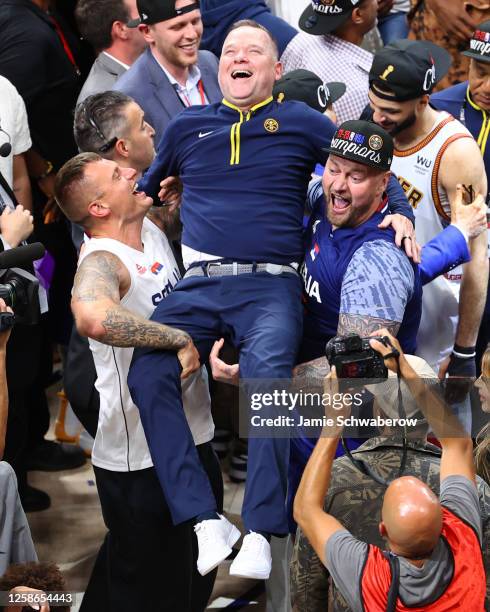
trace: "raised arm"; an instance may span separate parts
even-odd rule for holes
[[[199,366],[198,355],[190,337],[186,332],[146,319],[129,311],[121,305],[120,300],[129,288],[130,284],[129,273],[118,257],[106,251],[97,251],[88,255],[82,262],[76,274],[73,290],[72,307],[78,332],[103,343],[119,347],[147,347],[165,350],[175,350],[184,368],[182,377],[187,376]]]
[[[459,308],[459,317],[455,341],[457,347],[470,348],[475,346],[486,299],[488,279],[487,231],[485,230],[471,242],[470,249],[472,260],[465,266],[463,279],[460,291]],[[440,180],[443,187],[446,191],[450,201],[458,197],[458,184],[472,186],[475,194],[487,194],[487,179],[481,153],[473,138],[462,138],[452,143],[444,155],[441,165]]]
[[[397,372],[399,363],[401,377],[405,381],[417,404],[429,423],[442,448],[440,475],[441,482],[447,477],[455,475],[461,475],[475,482],[475,472],[472,441],[468,434],[441,396],[418,376],[406,359],[397,340],[386,330],[380,330],[379,335],[388,336],[392,344],[400,353],[398,364],[392,357],[384,362],[392,371]],[[387,347],[378,341],[372,340],[370,346],[384,356],[392,351],[391,347]]]
[[[458,265],[469,262],[471,258],[468,242],[472,244],[473,240],[486,230],[486,206],[483,198],[480,194],[472,203],[467,205],[463,201],[463,191],[462,186],[457,186],[456,195],[451,201],[451,224],[422,247],[421,262],[419,267],[422,284],[426,284],[438,276],[451,270]]]
[[[335,532],[344,529],[343,525],[334,517],[323,510],[324,502],[330,483],[333,462],[338,444],[343,428],[337,421],[337,415],[347,416],[342,412],[328,411],[326,416],[332,419],[333,425],[324,429],[305,468],[294,502],[294,518],[324,564],[326,563],[325,553],[328,540]],[[325,393],[331,394],[339,392],[334,368],[325,381]]]

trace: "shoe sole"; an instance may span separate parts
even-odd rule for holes
[[[227,545],[224,549],[223,548],[218,560],[210,566],[204,569],[200,569],[198,564],[197,568],[200,575],[204,576],[211,572],[223,562],[232,552],[232,546],[237,542],[241,535],[240,531],[239,531],[233,524],[227,539]]]
[[[269,579],[271,569],[267,572],[263,572],[251,571],[247,572],[239,570],[233,570],[233,563],[230,568],[229,575],[233,576],[251,579],[261,580],[265,580]]]

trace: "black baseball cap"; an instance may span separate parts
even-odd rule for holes
[[[389,170],[392,162],[394,146],[392,137],[386,131],[376,124],[371,122],[359,120],[351,120],[345,122],[338,127],[332,139],[330,146],[325,151],[336,156],[347,159],[385,171]]]
[[[179,9],[175,9],[175,0],[137,0],[137,9],[139,14],[139,18],[131,20],[127,23],[127,27],[134,28],[141,24],[153,24],[174,18],[200,8],[200,0],[195,0],[193,3]]]
[[[343,24],[360,2],[360,0],[311,0],[311,6],[307,7],[300,17],[299,26],[303,31],[313,35],[320,35],[327,34],[333,31]]]
[[[341,97],[346,92],[346,84],[339,82],[324,83],[317,75],[310,71],[302,69],[298,69],[288,73],[275,82],[273,90],[273,98],[279,102],[290,100],[302,101],[312,108],[323,113],[327,108]]]
[[[478,25],[470,40],[469,48],[461,54],[479,61],[490,62],[490,19]]]
[[[401,39],[387,45],[375,54],[369,76],[369,83],[371,91],[378,97],[389,100],[403,101],[415,99],[426,94],[430,94],[437,83],[445,76],[451,64],[451,56],[446,50],[431,42]]]

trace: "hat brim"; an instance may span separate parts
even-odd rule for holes
[[[334,103],[340,99],[345,93],[347,88],[346,84],[341,82],[329,82],[325,84],[328,88],[330,93],[329,105]]]
[[[390,171],[391,165],[387,167],[383,167],[376,163],[365,159],[361,161],[358,157],[353,154],[349,153],[346,154],[342,153],[342,154],[337,150],[327,147],[329,148],[322,148],[323,151],[329,154],[356,162],[360,164],[372,167],[384,172]]]
[[[299,26],[301,30],[309,34],[316,35],[321,35],[328,34],[333,31],[345,22],[350,15],[350,12],[335,16],[329,16],[320,14],[314,10],[310,5],[304,11],[300,17],[299,22]],[[311,27],[307,27],[310,18],[314,17],[315,15],[317,18],[316,24]]]
[[[461,54],[465,56],[469,57],[477,61],[485,62],[486,63],[490,63],[490,56],[483,56],[477,53],[470,50],[466,51],[463,51]]]

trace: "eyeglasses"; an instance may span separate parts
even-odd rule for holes
[[[99,127],[96,122],[93,116],[88,107],[85,107],[86,116],[90,124],[94,129],[97,135],[104,143],[101,147],[98,148],[98,151],[102,153],[109,151],[110,149],[114,147],[119,137],[114,137],[108,141]]]

